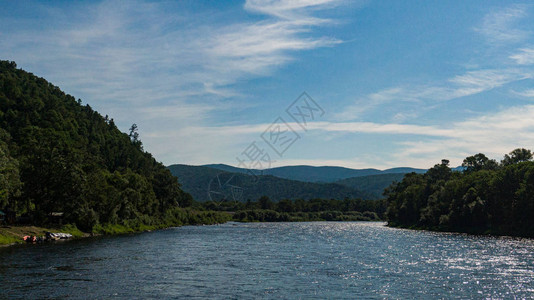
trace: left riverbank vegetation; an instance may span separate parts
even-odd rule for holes
[[[447,160],[443,160],[441,164],[437,164],[424,174],[407,174],[402,181],[394,184],[384,191],[387,198],[387,207],[386,218],[390,226],[483,234],[507,235],[529,237],[534,237],[534,166],[532,151],[520,147],[505,155],[501,162],[490,159],[481,153],[466,158],[462,163],[463,171],[453,171],[449,168]]]
[[[15,62],[0,61],[0,208],[3,223],[15,223],[61,229],[60,224],[70,224],[85,232],[109,233],[158,228],[188,224],[206,224],[219,223],[228,220],[228,214],[200,211],[190,208],[193,200],[190,195],[182,191],[178,182],[165,167],[144,150],[135,124],[131,127],[129,134],[121,132],[112,119],[93,110],[89,104],[82,105],[82,101],[66,94],[44,79],[17,68]],[[3,239],[10,239],[4,235]]]

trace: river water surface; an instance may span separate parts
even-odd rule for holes
[[[189,226],[153,232],[121,236],[92,238],[51,244],[17,246],[0,249],[0,298],[17,298],[28,299],[47,298],[90,299],[94,298],[153,299],[194,298],[225,299],[276,298],[291,299],[432,298],[534,298],[534,240],[413,231],[385,227],[383,223],[369,222],[306,222],[302,223],[231,223],[215,226]]]

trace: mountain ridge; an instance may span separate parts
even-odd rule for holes
[[[399,167],[382,170],[372,168],[360,169],[354,169],[336,166],[310,166],[306,165],[286,166],[271,168],[262,170],[239,168],[224,164],[207,164],[202,166],[236,173],[262,175],[271,175],[282,178],[307,182],[320,182],[331,183],[348,178],[384,174],[404,174],[413,172],[418,173],[423,173],[427,170],[408,167]]]
[[[191,194],[195,200],[202,202],[213,200],[215,201],[230,200],[245,201],[249,199],[254,201],[263,196],[268,196],[271,200],[276,201],[287,199],[303,199],[307,200],[316,198],[333,199],[356,198],[369,199],[374,197],[371,194],[343,185],[336,183],[326,183],[306,182],[282,178],[271,175],[251,175],[238,172],[230,172],[205,166],[196,166],[180,164],[174,164],[167,167],[173,175],[177,177],[184,191]],[[235,197],[235,193],[242,193],[240,197]]]

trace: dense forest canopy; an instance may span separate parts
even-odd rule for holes
[[[130,134],[122,133],[108,116],[103,116],[45,80],[17,68],[14,62],[0,61],[0,210],[11,211],[35,224],[47,224],[53,212],[64,212],[65,222],[75,223],[79,228],[87,230],[100,223],[114,224],[131,220],[138,220],[144,223],[158,222],[164,215],[177,206],[189,206],[193,199],[182,191],[176,179],[166,168],[143,149],[136,130],[137,126],[132,126]]]
[[[389,187],[386,192],[388,206],[386,216],[390,225],[395,226],[478,233],[490,233],[534,237],[534,166],[532,151],[525,149],[517,149],[504,156],[501,162],[487,158],[484,154],[480,153],[466,158],[461,165],[466,169],[462,172],[453,172],[448,166],[446,160],[430,169],[426,174],[407,174],[402,181]]]

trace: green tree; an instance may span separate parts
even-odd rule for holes
[[[497,162],[495,160],[487,158],[484,154],[480,153],[475,155],[467,157],[463,162],[461,166],[465,167],[467,172],[472,172],[482,170],[495,170],[498,166]]]
[[[464,164],[469,169],[464,172],[447,172],[444,166],[436,166],[419,177],[415,174],[408,175],[400,182],[391,186],[386,190],[388,206],[386,216],[388,223],[393,226],[420,227],[431,229],[477,233],[489,232],[499,234],[526,236],[533,237],[534,227],[534,192],[534,162],[528,160],[528,151],[512,151],[511,157],[523,157],[516,161],[522,163],[513,163],[497,168],[494,161],[489,160],[482,153],[465,159]]]
[[[270,199],[270,198],[266,196],[263,196],[259,198],[258,202],[260,209],[269,210],[275,209],[274,208],[274,204]]]
[[[14,210],[16,209],[15,199],[20,196],[22,184],[20,180],[19,169],[19,162],[15,159],[9,155],[9,151],[6,144],[0,140],[0,208],[10,208]],[[0,128],[0,136],[2,133]],[[4,134],[5,137],[5,131]]]
[[[133,145],[137,147],[138,149],[142,150],[142,143],[139,138],[138,128],[137,124],[133,123],[129,130],[129,137],[131,140]]]
[[[504,158],[501,163],[505,166],[521,162],[529,161],[533,159],[533,155],[531,151],[524,148],[518,148],[507,154],[504,157]]]
[[[286,199],[283,199],[276,204],[276,210],[279,212],[293,212],[295,208],[295,207],[294,203],[290,200]]]

